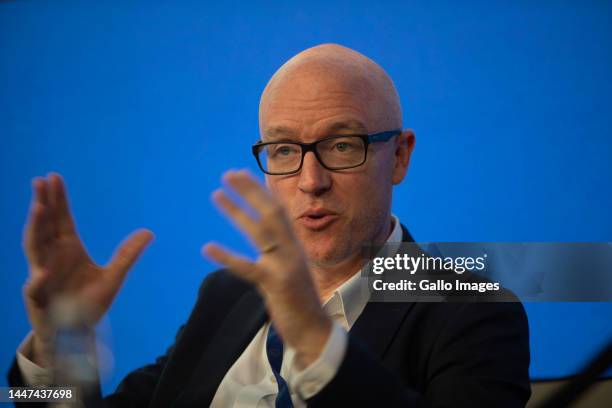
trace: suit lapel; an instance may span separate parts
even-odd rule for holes
[[[414,305],[414,302],[368,302],[362,313],[349,332],[356,337],[377,357],[382,358],[395,336],[403,320]],[[402,242],[414,242],[413,238],[405,227],[402,224]]]
[[[217,331],[214,338],[201,356],[188,384],[174,403],[178,406],[209,406],[220,383],[227,372],[239,357],[261,327],[268,318],[264,304],[258,293],[253,289],[245,294],[232,310]]]
[[[398,330],[403,320],[414,305],[414,302],[369,302],[349,332],[361,341],[367,348],[371,352],[376,356],[382,359],[391,342],[395,337]]]

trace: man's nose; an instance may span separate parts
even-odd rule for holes
[[[327,191],[331,186],[331,178],[330,171],[324,168],[315,156],[313,152],[307,152],[304,157],[302,167],[299,176],[298,188],[305,193],[317,195],[320,195]]]

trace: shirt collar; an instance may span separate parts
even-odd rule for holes
[[[335,290],[333,294],[323,306],[324,310],[331,316],[340,315],[342,324],[347,331],[351,328],[365,307],[370,297],[370,293],[368,288],[364,281],[360,279],[361,275],[361,270],[359,270]],[[402,229],[398,218],[392,213],[393,230],[387,239],[386,243],[402,242]]]

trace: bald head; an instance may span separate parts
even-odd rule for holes
[[[277,114],[286,108],[278,105],[285,104],[288,108],[301,106],[305,112],[316,104],[320,105],[327,100],[338,96],[352,99],[350,109],[357,110],[368,133],[402,127],[402,115],[398,94],[392,81],[385,71],[375,62],[363,55],[346,47],[334,44],[323,44],[304,50],[286,62],[270,79],[261,96],[259,113],[261,136],[266,137],[268,126],[276,125],[270,122],[277,118]],[[339,101],[330,101],[331,105]]]

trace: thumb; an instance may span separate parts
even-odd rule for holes
[[[111,260],[106,266],[112,278],[116,284],[120,284],[124,280],[125,276],[131,267],[154,237],[153,233],[149,230],[145,229],[139,229],[131,234],[123,241],[115,252]]]

